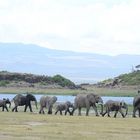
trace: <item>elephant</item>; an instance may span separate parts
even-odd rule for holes
[[[48,96],[42,96],[40,99],[40,109],[39,114],[45,114],[44,109],[45,108],[49,109],[48,110],[48,114],[52,114],[52,110],[53,104],[57,101],[57,97],[55,96],[52,97]]]
[[[103,107],[103,101],[101,97],[102,96],[100,96],[96,94],[90,93],[85,95],[79,94],[77,95],[74,101],[74,108],[72,112],[72,116],[74,112],[78,107],[78,115],[82,116],[81,115],[81,108],[84,108],[82,107],[86,108],[86,116],[88,116],[90,107],[93,107],[94,111],[95,109],[96,116],[99,116],[97,110],[96,103],[100,104],[101,106],[101,113],[102,115]]]
[[[7,107],[7,104],[9,104],[9,109],[11,105],[10,99],[9,101],[8,97],[7,99],[3,98],[3,100],[0,100],[0,107],[2,107],[2,111],[4,111],[5,108],[7,111],[8,112],[9,111]]]
[[[27,95],[17,94],[13,99],[15,106],[12,110],[13,113],[13,111],[18,112],[17,107],[20,106],[24,106],[25,105],[24,113],[25,112],[26,112],[28,106],[30,110],[30,112],[34,112],[32,110],[31,101],[34,101],[36,106],[36,110],[38,108],[37,105],[37,101],[35,96],[29,93],[25,94]]]
[[[59,112],[57,111],[60,111],[60,115],[62,115],[62,111],[65,111],[65,115],[67,115],[67,111],[71,116],[73,114],[70,112],[70,108],[74,109],[72,108],[74,107],[73,104],[69,101],[65,101],[67,102],[59,104],[56,106],[56,110],[55,115]]]
[[[114,117],[116,118],[116,117],[119,111],[124,119],[124,117],[126,117],[128,110],[128,105],[123,101],[118,101],[108,100],[104,105],[104,106],[106,110],[103,114],[102,112],[102,116],[104,116],[107,112],[109,118],[110,116],[110,114],[108,114],[112,111],[115,111]],[[122,109],[126,109],[126,112],[124,116],[124,114],[122,110]]]
[[[140,118],[140,95],[139,95],[135,97],[134,96],[133,103],[133,113],[132,117],[136,117],[136,114],[137,110]]]

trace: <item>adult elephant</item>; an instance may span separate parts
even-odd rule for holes
[[[74,101],[74,108],[72,112],[72,115],[77,108],[78,108],[78,115],[81,115],[81,108],[86,108],[86,116],[88,116],[90,107],[93,107],[94,111],[95,109],[96,116],[99,116],[97,110],[96,102],[97,103],[101,105],[101,113],[102,115],[103,107],[103,101],[101,97],[102,96],[100,96],[96,94],[90,93],[92,94],[85,94],[87,95],[79,94],[77,95]]]
[[[55,96],[52,97],[48,96],[42,96],[40,99],[40,109],[39,114],[45,114],[44,109],[45,108],[49,109],[48,110],[48,114],[52,114],[52,108],[54,104],[57,100],[57,97]]]
[[[17,94],[13,99],[15,106],[12,110],[13,111],[18,112],[17,107],[20,106],[24,106],[25,105],[24,113],[25,112],[26,112],[28,106],[30,110],[30,112],[34,112],[32,110],[31,101],[34,101],[37,109],[37,101],[35,96],[29,93],[26,94],[28,95]]]
[[[114,117],[116,117],[118,112],[120,112],[123,118],[124,117],[126,116],[128,111],[128,107],[126,103],[123,101],[117,101],[109,100],[104,104],[105,110],[105,112],[101,115],[104,116],[106,114],[108,114],[108,117],[110,117],[110,113],[111,111],[115,111]],[[126,113],[124,114],[122,110],[122,109],[126,109]]]
[[[56,106],[56,109],[55,116],[59,111],[61,116],[62,115],[62,111],[65,111],[65,115],[67,115],[67,111],[71,116],[73,114],[70,112],[70,108],[74,109],[72,108],[74,108],[73,104],[69,101],[65,101],[67,102],[59,104]]]
[[[7,99],[3,98],[3,100],[0,100],[0,107],[2,107],[2,111],[4,111],[5,108],[7,111],[8,112],[9,111],[7,107],[7,104],[9,104],[9,109],[11,105],[10,99],[9,101],[8,97]]]
[[[138,114],[140,118],[140,95],[139,95],[135,97],[134,96],[133,105],[133,113],[132,117],[136,117],[136,113],[138,110]]]

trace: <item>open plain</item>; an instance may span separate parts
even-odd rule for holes
[[[79,140],[116,140],[133,140],[131,139],[139,140],[140,136],[140,122],[139,118],[133,118],[129,117],[125,118],[121,118],[119,115],[117,118],[100,117],[96,117],[93,115],[87,116],[89,117],[83,116],[71,116],[49,115],[41,115],[37,113],[12,112],[0,112],[0,138],[3,140],[48,140],[54,139],[61,140],[70,140],[74,139]]]

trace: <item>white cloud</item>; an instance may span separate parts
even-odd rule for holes
[[[21,1],[15,0],[14,2],[9,0],[0,0],[0,42],[19,42],[40,44],[43,46],[55,49],[59,49],[68,50],[98,53],[105,54],[115,55],[123,53],[136,54],[140,54],[140,35],[139,37],[140,29],[140,8],[139,10],[140,0],[122,0],[114,3],[110,0],[89,0],[85,1],[77,0],[78,1],[72,0],[59,0],[61,1],[53,0],[27,0]]]

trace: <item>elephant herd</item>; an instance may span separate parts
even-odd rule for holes
[[[65,115],[67,115],[68,112],[70,116],[71,115],[74,115],[75,110],[78,109],[78,115],[81,115],[81,109],[84,108],[86,109],[86,116],[90,115],[89,114],[89,111],[91,107],[94,109],[96,117],[97,116],[99,116],[97,104],[101,106],[101,110],[100,115],[105,117],[106,113],[109,118],[110,116],[110,112],[115,111],[114,116],[115,117],[117,116],[118,112],[122,115],[123,119],[128,113],[128,105],[123,101],[118,101],[108,100],[104,105],[101,96],[92,93],[88,94],[78,94],[75,98],[74,103],[69,102],[71,101],[67,101],[64,103],[57,103],[55,107],[55,116],[59,111],[61,116],[63,111],[65,111]],[[0,107],[2,107],[2,111],[4,111],[5,108],[8,112],[7,104],[9,104],[9,108],[11,106],[11,102],[14,102],[14,107],[12,108],[12,112],[18,112],[18,106],[25,106],[24,111],[25,113],[28,107],[30,110],[30,112],[33,112],[31,104],[31,100],[35,102],[36,109],[38,109],[37,105],[37,101],[35,96],[31,94],[27,93],[26,95],[18,94],[14,97],[12,101],[11,101],[8,99],[3,98],[3,100],[0,100]],[[44,109],[47,108],[48,114],[52,114],[53,112],[53,107],[57,100],[57,97],[55,96],[42,96],[40,99],[40,105],[39,114],[45,114],[45,113]],[[140,118],[140,95],[139,95],[135,97],[134,96],[133,105],[133,112],[132,117],[136,117],[136,113],[138,110],[138,114]],[[126,110],[124,114],[124,109]]]

